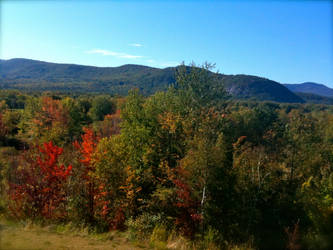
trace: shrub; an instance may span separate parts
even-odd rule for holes
[[[139,216],[134,219],[135,218],[129,218],[126,224],[130,233],[132,237],[139,239],[143,239],[148,237],[153,231],[156,226],[162,222],[162,217],[160,214],[154,215],[148,213],[144,213]]]

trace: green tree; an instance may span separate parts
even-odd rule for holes
[[[89,112],[90,116],[91,117],[93,121],[99,121],[103,120],[105,115],[114,113],[116,110],[115,104],[109,96],[103,96],[98,96],[93,99],[91,108]]]

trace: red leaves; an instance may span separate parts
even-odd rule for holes
[[[81,136],[82,142],[80,143],[77,141],[74,142],[74,146],[78,149],[81,155],[80,161],[84,167],[81,178],[85,181],[84,185],[86,186],[87,194],[87,201],[88,213],[91,220],[96,215],[101,217],[105,219],[105,218],[109,212],[109,201],[107,201],[107,197],[109,193],[106,188],[104,183],[103,185],[99,179],[95,174],[95,167],[92,161],[93,155],[95,152],[99,139],[91,128],[83,128],[85,133]]]
[[[83,128],[83,129],[85,133],[81,136],[82,140],[81,145],[80,143],[76,141],[74,142],[74,146],[80,151],[82,158],[80,161],[86,166],[88,170],[92,170],[91,162],[92,156],[96,148],[99,139],[90,128]]]
[[[183,179],[186,174],[182,168],[179,168],[175,171],[178,173],[174,176],[178,176],[173,180],[173,182],[176,188],[177,201],[175,205],[178,209],[179,213],[176,219],[176,225],[180,226],[181,229],[186,236],[192,237],[194,234],[198,223],[202,222],[202,216],[199,212],[200,206],[200,202],[194,199],[191,194],[191,189],[189,185]]]
[[[37,158],[37,163],[41,169],[43,174],[44,174],[44,180],[47,182],[52,182],[52,178],[56,177],[57,178],[67,180],[65,179],[69,176],[73,166],[69,165],[66,169],[64,165],[57,166],[58,157],[64,152],[62,148],[58,147],[51,142],[47,143],[43,143],[43,147],[39,147],[39,151],[43,155]]]
[[[117,229],[119,230],[123,230],[124,228],[126,218],[123,210],[120,206],[116,211],[115,215],[111,222],[110,223],[110,229],[113,230]]]
[[[62,148],[58,147],[51,142],[48,142],[39,147],[37,155],[27,156],[26,163],[22,168],[16,170],[17,183],[11,183],[11,195],[10,196],[14,203],[12,210],[18,216],[25,214],[25,215],[30,217],[41,216],[52,219],[60,218],[64,216],[65,212],[63,205],[66,200],[65,186],[68,178],[71,174],[72,166],[70,165],[67,167],[58,164],[59,158],[63,152]]]

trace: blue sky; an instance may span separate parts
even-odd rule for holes
[[[183,61],[187,63],[193,62],[200,64],[206,61],[216,64],[216,70],[226,74],[247,74],[261,76],[284,83],[298,83],[306,81],[314,81],[333,87],[333,52],[332,1],[201,1],[197,0],[177,1],[84,1],[14,1],[1,1],[1,18],[0,59],[27,58],[53,62],[103,66],[117,66],[125,64],[140,64],[163,68],[176,65]]]

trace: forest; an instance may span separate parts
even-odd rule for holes
[[[70,224],[76,227],[87,227],[90,232],[100,233],[112,230],[126,231],[131,239],[151,242],[153,248],[168,249],[168,243],[182,237],[195,249],[333,249],[333,106],[317,104],[295,104],[231,99],[218,77],[209,73],[210,65],[206,64],[201,67],[177,67],[176,82],[166,90],[145,97],[135,88],[125,96],[86,93],[32,92],[0,90],[0,214],[9,220],[48,224]]]

